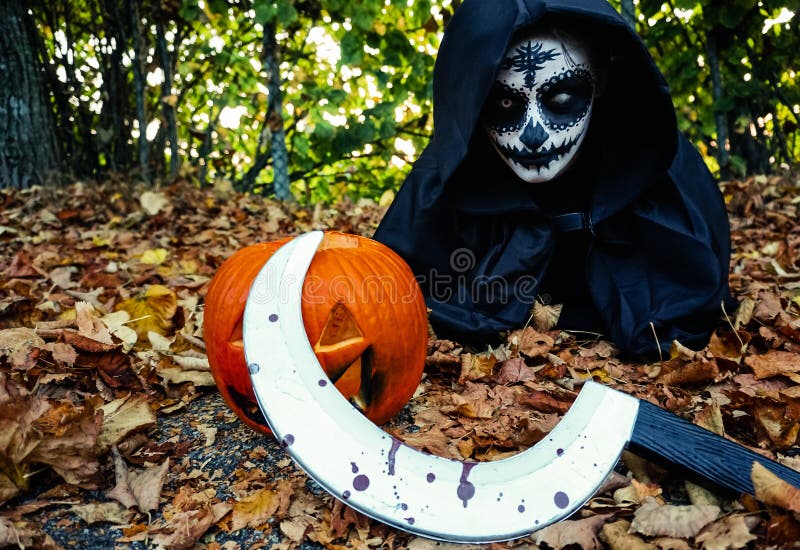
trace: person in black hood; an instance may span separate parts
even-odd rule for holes
[[[728,288],[729,226],[721,193],[698,153],[679,131],[668,87],[640,38],[605,0],[465,0],[448,24],[434,68],[434,134],[373,236],[399,253],[417,274],[431,311],[430,321],[439,335],[468,342],[485,342],[503,331],[525,325],[537,298],[563,304],[560,328],[604,333],[627,355],[649,355],[668,350],[674,339],[687,346],[704,346],[726,308],[735,307]]]

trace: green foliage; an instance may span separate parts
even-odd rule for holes
[[[166,174],[168,134],[165,104],[175,105],[182,174],[208,186],[226,180],[240,189],[270,194],[273,176],[269,145],[284,127],[294,196],[309,202],[378,196],[398,186],[427,142],[432,130],[432,69],[443,28],[458,3],[450,0],[81,0],[33,1],[32,8],[42,41],[42,58],[47,63],[53,107],[72,171],[78,176],[137,167],[137,138],[145,128],[136,128],[133,20],[139,21],[141,66],[147,79],[144,97],[150,149],[149,169],[154,176]],[[765,172],[780,163],[794,164],[800,156],[798,133],[800,94],[796,53],[800,48],[797,18],[787,19],[785,0],[640,0],[637,5],[638,28],[670,83],[681,125],[715,169],[720,112],[729,129],[731,159],[725,170]],[[164,72],[155,49],[156,25],[162,25],[169,43],[170,73],[175,75],[171,93],[165,97],[159,79]],[[714,36],[719,52],[722,95],[713,97],[707,43]],[[275,54],[280,64],[280,105],[269,93],[270,76],[265,56]],[[269,51],[265,33],[274,38],[275,52]]]

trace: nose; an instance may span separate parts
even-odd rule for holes
[[[528,121],[519,140],[532,151],[538,150],[548,139],[549,135],[541,123],[537,121],[535,127],[533,118]]]

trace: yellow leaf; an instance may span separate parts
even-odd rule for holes
[[[157,248],[148,250],[143,253],[140,258],[140,262],[145,264],[158,265],[164,263],[169,255],[169,251],[165,249],[161,248]]]
[[[279,501],[276,497],[275,491],[268,489],[262,489],[233,504],[232,531],[237,531],[245,527],[257,528],[265,524],[274,514],[278,510]]]
[[[138,334],[140,341],[148,341],[147,333],[151,331],[163,335],[168,334],[173,328],[172,320],[176,313],[178,307],[176,294],[170,289],[162,285],[150,285],[143,295],[123,301],[117,306],[116,310],[124,310],[128,312],[132,319],[128,324]]]

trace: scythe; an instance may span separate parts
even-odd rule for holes
[[[332,495],[362,513],[396,528],[430,538],[458,542],[493,542],[519,538],[571,515],[589,500],[610,474],[625,449],[656,458],[736,493],[754,493],[750,470],[756,461],[796,487],[800,487],[799,473],[690,423],[654,405],[591,381],[585,383],[572,407],[546,439],[513,457],[493,462],[472,462],[452,460],[430,455],[403,444],[369,421],[330,384],[307,339],[301,312],[302,283],[323,235],[320,231],[307,233],[287,243],[271,257],[252,284],[244,315],[244,349],[259,405],[276,438],[301,468]]]

